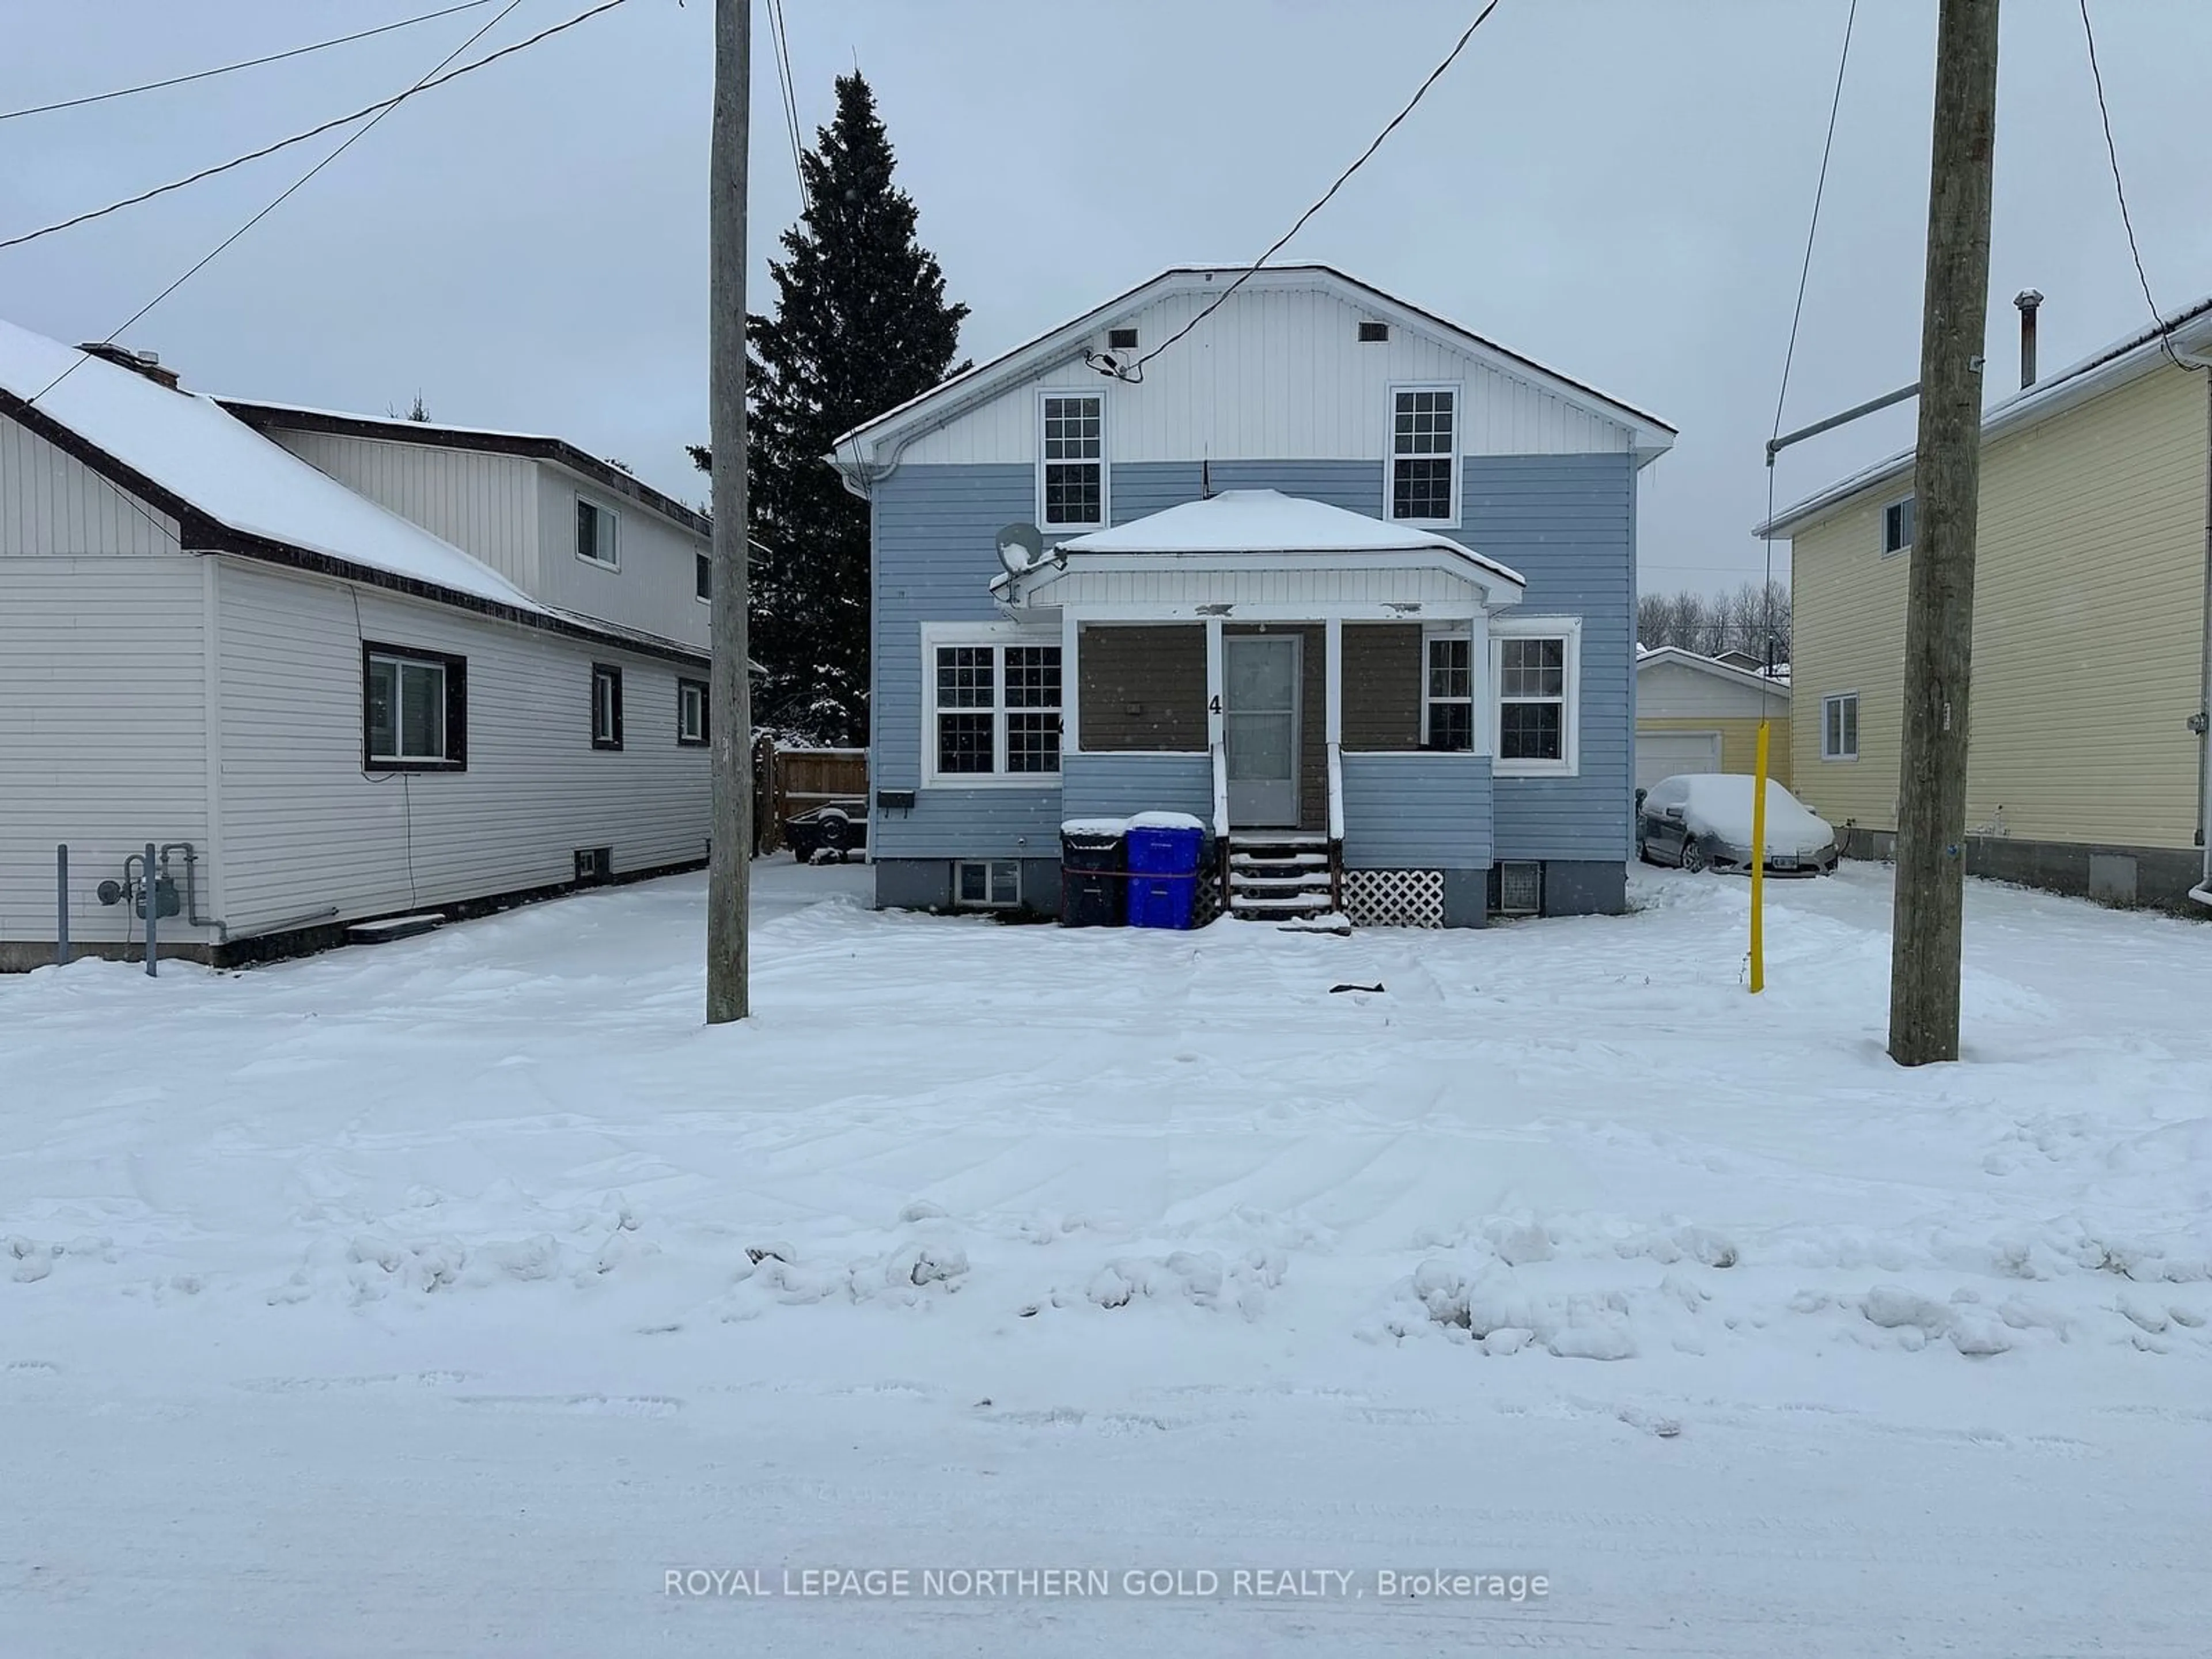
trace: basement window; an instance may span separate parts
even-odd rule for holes
[[[959,908],[1008,908],[1019,905],[1019,863],[1015,860],[968,860],[956,864],[955,902]]]
[[[447,770],[466,768],[466,659],[463,657],[364,641],[363,649],[363,768],[370,771]]]

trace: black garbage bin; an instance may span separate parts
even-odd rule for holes
[[[1060,923],[1068,927],[1116,927],[1125,925],[1127,884],[1125,873],[1124,838],[1120,827],[1098,823],[1063,826],[1061,839]]]

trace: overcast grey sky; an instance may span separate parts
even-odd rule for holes
[[[1505,0],[1456,67],[1285,256],[1325,259],[1674,422],[1681,441],[1645,477],[1641,543],[1645,590],[1725,585],[1757,574],[1768,432],[1847,0]],[[690,499],[702,493],[680,446],[705,436],[705,184],[713,0],[630,0],[608,15],[404,106],[124,338],[161,353],[195,388],[381,412],[422,395],[440,420],[560,433]],[[842,69],[867,72],[952,295],[972,307],[963,349],[987,358],[1170,264],[1255,258],[1370,138],[1465,27],[1476,0],[787,0],[798,98],[810,141]],[[1794,425],[1910,380],[1916,374],[1936,0],[1863,0],[1788,414]],[[2016,384],[2014,291],[2043,290],[2043,362],[2057,368],[2146,319],[2113,198],[2074,0],[2007,0],[2002,62],[1990,354],[1993,392]],[[405,87],[493,14],[489,9],[203,84],[0,125],[0,234],[12,234],[219,160]],[[435,0],[0,1],[0,110],[187,71],[434,9]],[[2212,176],[2206,172],[2203,66],[2212,61],[2212,7],[2199,0],[2092,0],[2123,164],[2151,282],[2168,310],[2212,289]],[[103,336],[304,169],[337,135],[94,225],[0,255],[0,315],[70,341]],[[775,236],[796,213],[796,187],[764,33],[757,47],[752,210],[757,309]],[[1790,452],[1778,474],[1784,502],[1911,440],[1909,408]],[[585,0],[526,0],[479,52],[583,10]]]

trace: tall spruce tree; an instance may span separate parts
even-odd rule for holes
[[[774,316],[748,316],[750,529],[761,547],[752,562],[751,652],[765,674],[755,694],[758,723],[833,744],[864,744],[868,735],[870,558],[868,506],[846,490],[827,459],[839,434],[939,383],[953,368],[964,305],[947,304],[939,262],[916,240],[916,206],[893,181],[895,158],[870,88],[858,71],[836,80],[836,116],[802,161],[810,204],[781,240],[786,258],[770,264],[777,294]],[[710,453],[694,447],[693,459],[706,469]]]

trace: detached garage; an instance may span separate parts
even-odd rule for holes
[[[1790,782],[1790,688],[1785,678],[1773,678],[1676,647],[1640,652],[1637,665],[1636,787],[1646,788],[1664,777],[1685,774],[1723,772],[1749,775],[1754,769],[1757,729],[1762,715],[1771,723],[1769,764],[1771,775],[1786,786]]]

